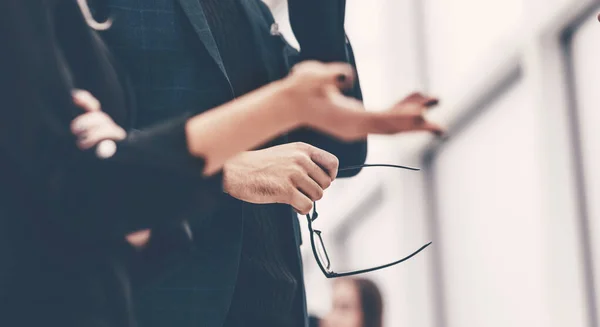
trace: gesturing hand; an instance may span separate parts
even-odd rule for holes
[[[313,202],[322,198],[324,190],[328,188],[337,175],[339,161],[334,155],[304,143],[293,143],[273,147],[262,150],[245,152],[228,161],[225,165],[223,171],[223,186],[226,193],[242,201],[258,204],[283,203],[291,205],[298,213],[307,214],[312,208]]]
[[[413,93],[390,108],[386,111],[373,113],[374,117],[370,119],[370,128],[373,133],[382,134],[396,134],[400,132],[419,131],[426,131],[431,132],[439,136],[442,135],[444,131],[442,127],[425,119],[424,115],[428,109],[438,105],[438,99],[426,96],[419,93]]]
[[[344,64],[325,64],[308,61],[295,66],[291,74],[286,80],[290,83],[289,106],[298,106],[294,109],[301,114],[302,125],[309,126],[343,140],[351,141],[364,138],[369,134],[395,134],[414,131],[427,131],[438,135],[443,133],[443,129],[438,125],[427,121],[424,116],[425,112],[438,104],[438,99],[417,93],[413,93],[387,110],[382,112],[365,111],[362,103],[356,99],[343,95],[340,90],[352,87],[354,75],[351,66]]]

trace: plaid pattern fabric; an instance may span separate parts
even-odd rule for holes
[[[134,88],[137,104],[135,127],[140,128],[183,114],[199,113],[231,100],[233,96],[216,44],[198,0],[98,0],[98,4],[108,5],[114,26],[101,34],[123,70],[127,72]],[[222,213],[208,225],[196,229],[208,231],[205,236],[195,231],[195,240],[201,239],[207,244],[196,244],[196,250],[189,252],[183,251],[156,264],[164,269],[155,273],[162,279],[147,281],[142,293],[138,293],[135,304],[139,311],[140,327],[190,326],[221,327],[228,311],[236,281],[242,241],[242,203],[228,198],[227,213]],[[275,22],[269,10],[260,0],[240,0],[248,16],[270,80],[278,79],[286,75],[292,65],[298,61],[298,52],[286,43],[281,35],[271,35],[271,25]],[[297,219],[293,219],[296,242],[301,242],[300,229]],[[293,216],[292,209],[281,214]],[[201,215],[202,208],[197,208],[197,215]],[[300,263],[299,247],[296,254]]]
[[[222,70],[222,63],[218,63],[213,59],[218,56],[218,51],[207,26],[202,11],[198,11],[199,5],[198,0],[180,1],[184,3],[197,3],[197,6],[189,5],[186,9],[195,11],[189,13],[175,0],[109,0],[109,9],[114,21],[112,28],[103,33],[103,37],[118,60],[130,77],[135,90],[137,103],[137,118],[136,127],[143,127],[185,113],[198,113],[231,100],[232,96],[227,80]],[[194,21],[192,25],[190,18]]]
[[[140,128],[183,114],[201,112],[231,100],[233,96],[216,44],[198,0],[104,0],[107,5],[114,24],[102,36],[124,71],[128,73],[136,94],[137,109],[135,127]],[[228,311],[236,282],[242,241],[242,203],[233,199],[226,199],[227,207],[217,218],[206,222],[198,222],[197,228],[191,223],[195,241],[196,250],[172,249],[162,256],[158,251],[150,261],[157,261],[141,267],[153,270],[149,272],[137,292],[135,302],[141,327],[194,326],[221,327]],[[256,40],[269,75],[269,80],[280,78],[287,73],[284,56],[285,43],[281,37],[270,35],[270,13],[259,0],[244,0],[243,4],[255,32],[261,34]],[[162,227],[163,235],[166,239],[186,236],[171,227]],[[202,215],[202,208],[196,208],[194,216]],[[293,215],[290,210],[283,215]]]

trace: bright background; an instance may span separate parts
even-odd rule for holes
[[[335,271],[378,265],[405,256],[430,240],[433,246],[403,265],[368,275],[383,289],[385,300],[385,327],[599,327],[597,312],[600,307],[600,157],[600,24],[596,19],[600,2],[588,0],[348,0],[347,31],[355,49],[366,105],[374,110],[390,105],[415,89],[441,97],[442,104],[430,117],[449,126],[449,140],[442,142],[425,135],[406,135],[395,137],[371,137],[368,163],[394,163],[422,167],[420,173],[372,168],[351,179],[337,181],[320,204],[320,228],[324,233]],[[309,311],[320,316],[329,310],[331,284],[317,269],[304,228],[304,255]],[[268,1],[286,37],[294,43],[288,26],[285,0]]]

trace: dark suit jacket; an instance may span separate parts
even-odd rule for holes
[[[112,52],[131,77],[138,102],[137,128],[145,127],[182,113],[205,111],[232,99],[234,94],[199,0],[155,0],[151,1],[109,0],[109,11],[115,23],[103,36]],[[295,252],[288,254],[297,258],[296,276],[302,280],[299,246],[301,241],[299,224],[291,208],[285,205],[253,206],[224,196],[219,200],[220,212],[212,217],[201,205],[187,215],[193,236],[193,243],[185,244],[186,235],[179,226],[170,225],[157,226],[154,230],[154,241],[145,255],[138,280],[142,283],[137,291],[136,303],[142,327],[153,326],[188,326],[221,327],[227,313],[236,282],[243,235],[242,222],[245,214],[258,211],[274,219],[290,219],[289,236],[296,241]],[[260,0],[240,0],[249,19],[257,47],[271,82],[284,77],[300,57],[297,51],[290,47],[280,35],[271,35],[270,30],[274,20],[268,8]],[[276,143],[301,140],[338,155],[341,166],[363,164],[366,154],[366,142],[345,143],[305,130],[291,133],[279,139]],[[304,316],[302,320],[307,321],[303,288],[301,287]],[[348,61],[354,63],[352,49],[348,43]],[[352,92],[357,98],[361,98],[359,83]]]
[[[79,150],[70,129],[71,120],[83,112],[72,104],[71,91],[73,87],[88,89],[97,96],[110,114],[121,124],[126,124],[130,114],[125,83],[117,74],[109,55],[100,40],[87,26],[74,0],[40,1],[5,0],[0,2],[0,42],[3,46],[0,56],[0,237],[1,244],[0,282],[0,326],[23,327],[40,326],[132,327],[127,271],[124,266],[130,249],[123,239],[127,233],[181,218],[189,203],[205,202],[205,209],[212,205],[211,198],[220,187],[219,177],[214,184],[201,177],[202,162],[189,156],[187,151],[184,130],[185,117],[175,118],[119,142],[116,154],[111,159],[99,160],[93,152]]]

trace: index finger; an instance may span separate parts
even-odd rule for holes
[[[332,180],[335,180],[337,176],[339,166],[339,162],[338,158],[334,155],[324,150],[317,148],[313,148],[310,156],[314,163],[318,165],[322,169],[330,176]]]
[[[426,107],[431,107],[436,105],[439,104],[439,99],[425,95],[422,94],[418,92],[414,92],[399,102],[398,105],[414,104]]]

